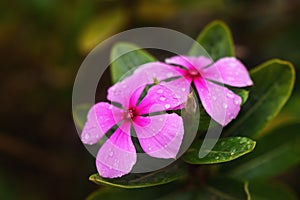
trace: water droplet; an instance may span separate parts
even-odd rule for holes
[[[218,160],[219,158],[219,156],[216,156],[215,159]]]
[[[227,97],[232,98],[234,98],[234,94],[230,92],[231,93],[227,93]]]
[[[230,155],[234,155],[234,152],[231,152]]]
[[[90,137],[88,133],[85,134],[85,138],[87,141]]]
[[[221,146],[224,146],[225,144],[224,140],[222,143],[221,141]]]
[[[235,99],[234,102],[237,106],[238,105],[241,103],[241,100],[239,99]]]
[[[246,85],[252,85],[252,83],[249,79],[246,83],[248,84]]]
[[[181,89],[184,93],[186,90],[186,88],[181,88]]]
[[[223,108],[226,108],[224,109],[228,108],[228,105],[226,103],[223,103]]]
[[[165,108],[168,109],[170,108],[170,104],[165,104]]]
[[[159,121],[163,121],[163,120],[162,116],[160,119],[159,117]]]
[[[114,153],[112,150],[109,154],[110,158],[111,157],[115,154]]]
[[[150,147],[147,149],[150,151],[153,149]]]
[[[160,90],[156,90],[158,91],[156,92],[160,94],[164,92],[163,91],[162,89],[158,89]]]
[[[166,98],[162,96],[163,97],[158,98],[161,100],[159,101],[165,101],[166,99]]]

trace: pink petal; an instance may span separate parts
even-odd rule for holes
[[[143,81],[147,82],[147,84],[151,84],[154,83],[153,80],[156,79],[159,81],[161,81],[170,78],[180,76],[182,76],[182,72],[185,71],[178,67],[168,65],[164,63],[160,62],[150,62],[152,63],[147,63],[137,68],[133,74],[133,75],[137,75],[143,79]]]
[[[222,58],[220,59],[215,63],[211,66],[205,69],[201,72],[201,75],[205,78],[222,83],[232,86],[239,87],[243,87],[253,85],[253,83],[249,75],[247,68],[237,59],[233,57],[229,57],[227,58]]]
[[[131,139],[130,132],[130,123],[123,123],[103,145],[100,149],[97,155],[96,162],[97,169],[100,176],[108,178],[113,178],[120,177],[124,175],[129,173],[136,162],[137,158],[135,148]]]
[[[149,89],[147,94],[136,108],[136,111],[138,115],[148,114],[150,113],[163,111],[167,110],[171,110],[176,107],[178,107],[181,103],[177,97],[176,99],[176,93],[168,88],[164,86],[160,85],[155,85]]]
[[[134,105],[129,105],[134,103],[138,99],[140,94],[136,93],[138,89],[140,93],[141,92],[140,88],[144,88],[147,84],[153,84],[155,79],[159,81],[178,76],[181,76],[182,74],[176,70],[177,68],[160,62],[151,62],[140,66],[136,69],[132,75],[117,83],[108,89],[108,94],[107,98],[111,101],[121,103],[126,109]],[[130,99],[134,92],[136,96],[134,99]]]
[[[194,80],[195,85],[201,100],[202,104],[206,111],[215,121],[224,126],[228,124],[232,119],[236,118],[240,110],[240,106],[242,101],[240,97],[225,87],[212,83],[203,79],[204,78],[200,78]]]
[[[113,102],[115,102],[119,103],[125,108],[129,108],[131,103],[133,103],[138,99],[140,94],[138,94],[138,92],[142,92],[147,83],[143,80],[143,77],[135,76],[129,76],[122,81],[115,84],[108,89],[108,92],[107,99]],[[131,99],[131,98],[134,94],[134,92],[136,96]]]
[[[208,58],[204,56],[197,57],[189,56],[175,56],[170,58],[169,58],[165,60],[166,63],[171,64],[179,65],[185,67],[189,69],[194,69],[201,70],[202,68],[207,66],[213,62]]]
[[[162,158],[175,158],[178,152],[182,142],[184,131],[182,118],[174,113],[172,114],[167,114],[145,117],[137,117],[134,121],[133,125],[142,148],[149,155],[153,157]]]
[[[86,122],[81,135],[81,139],[83,143],[92,145],[96,143],[106,132],[120,121],[122,120],[123,116],[123,111],[120,109],[108,103],[104,102],[102,102],[95,104],[89,111],[87,117],[87,122]]]

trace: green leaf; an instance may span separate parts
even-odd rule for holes
[[[264,63],[251,71],[250,74],[254,83],[254,87],[251,88],[249,97],[247,101],[242,108],[239,114],[237,119],[232,122],[227,128],[225,135],[240,135],[247,136],[252,138],[256,138],[260,132],[266,125],[270,121],[278,114],[289,98],[291,94],[294,85],[295,79],[295,73],[293,65],[291,63],[277,59],[275,59]]]
[[[230,88],[230,90],[232,90],[235,94],[239,95],[242,99],[242,101],[241,105],[244,105],[248,99],[249,95],[249,91],[244,89],[236,88]]]
[[[151,200],[161,198],[161,197],[166,195],[175,191],[179,188],[179,185],[175,183],[170,183],[172,184],[160,185],[162,186],[157,186],[146,188],[138,188],[132,189],[116,188],[108,187],[98,190],[90,195],[87,199],[88,200],[104,200],[102,199],[109,200],[114,200],[118,199],[127,200],[139,199],[146,200]]]
[[[87,114],[89,110],[91,107],[91,105],[89,104],[81,104],[77,106],[76,106],[73,111],[73,116],[75,124],[79,127],[78,128],[82,129],[83,128],[85,123],[87,119]]]
[[[131,74],[133,70],[137,68],[139,66],[146,63],[156,61],[156,59],[136,45],[128,43],[117,43],[113,48],[111,54],[111,74],[113,83],[115,83],[121,80],[125,75],[127,76]]]
[[[271,200],[269,199],[276,200],[295,200],[297,199],[295,195],[290,189],[283,185],[278,183],[270,182],[272,183],[264,182],[259,182],[255,181],[257,182],[250,182],[249,185],[249,190],[251,197],[251,199],[258,200]]]
[[[231,137],[227,138],[223,138],[219,139],[217,143],[215,145],[212,150],[206,148],[205,146],[201,148],[203,141],[198,141],[192,144],[183,157],[183,161],[193,164],[212,164],[225,162],[233,160],[239,157],[250,152],[254,149],[256,142],[248,138],[244,137]],[[205,152],[209,153],[204,157],[199,159],[199,153],[200,149],[204,152]],[[213,141],[212,139],[209,140]]]
[[[215,179],[211,180],[206,184],[197,192],[198,194],[196,199],[202,200],[203,199],[228,200],[237,200],[244,199],[246,200],[248,195],[245,190],[245,183],[240,181],[228,178],[220,177]]]
[[[235,177],[244,180],[266,179],[277,175],[285,171],[296,164],[300,163],[300,136],[299,132],[300,128],[300,123],[296,124],[286,125],[278,129],[274,130],[267,134],[263,137],[257,142],[257,146],[251,154],[245,156],[240,159],[227,164],[223,165],[225,173]]]
[[[217,20],[207,25],[197,38],[197,42],[204,47],[204,48],[208,53],[214,61],[215,61],[223,57],[234,56],[234,46],[231,32],[227,25],[224,22]],[[199,56],[199,49],[198,51],[197,45],[193,45],[193,46],[189,52],[190,57],[191,56]]]
[[[97,184],[101,184],[113,186],[123,188],[139,188],[148,187],[152,186],[165,184],[182,178],[186,175],[186,172],[184,168],[180,167],[178,165],[174,165],[157,171],[141,174],[129,174],[120,178],[109,179],[107,178],[103,178],[96,174],[91,175],[89,179]]]

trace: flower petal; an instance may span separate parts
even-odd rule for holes
[[[96,162],[97,169],[100,176],[108,178],[113,178],[120,177],[124,175],[129,173],[136,162],[137,158],[136,151],[130,136],[130,123],[126,122],[121,125],[114,133],[103,145],[100,149],[97,155]]]
[[[225,58],[220,59],[215,63],[211,66],[207,68],[202,70],[201,75],[205,78],[225,84],[232,86],[239,87],[244,87],[248,86],[253,85],[253,83],[249,75],[247,68],[237,59],[233,57],[229,57]]]
[[[129,105],[136,103],[137,100],[144,87],[148,84],[153,84],[155,79],[159,81],[178,76],[182,75],[176,69],[178,68],[159,62],[151,62],[140,66],[136,69],[132,75],[117,83],[108,89],[108,93],[107,97],[110,101],[117,102],[121,104],[126,108],[135,105]],[[136,96],[134,99],[130,99],[134,92]],[[137,93],[137,89],[140,92],[140,93]]]
[[[108,103],[105,102],[101,102],[96,104],[89,110],[87,117],[87,122],[86,122],[81,135],[81,139],[83,143],[92,145],[99,141],[101,138],[106,132],[120,121],[122,120],[123,116],[123,111],[120,109]]]
[[[175,92],[164,86],[160,85],[155,85],[149,89],[147,94],[136,108],[137,115],[150,114],[148,113],[157,112],[168,110],[171,110],[180,105],[181,103],[177,97]]]
[[[155,78],[156,79],[159,81],[161,81],[170,78],[180,76],[182,76],[182,69],[178,67],[172,66],[169,65],[161,62],[150,62],[152,63],[147,63],[137,68],[133,74],[134,76],[137,75],[140,77],[143,77],[143,81],[147,82],[147,84],[151,84],[154,83]]]
[[[240,106],[242,101],[240,97],[225,87],[212,83],[203,79],[204,78],[200,78],[194,80],[195,85],[201,100],[202,104],[206,111],[215,121],[224,126],[228,124],[232,119],[236,118],[240,110]]]
[[[191,56],[183,56],[179,55],[181,56],[176,56],[166,59],[165,62],[169,64],[173,64],[182,66],[187,68],[188,69],[194,69],[201,70],[202,68],[207,66],[211,64],[212,63],[211,59],[208,58],[204,56],[195,57]]]
[[[135,119],[133,125],[142,148],[149,155],[153,157],[162,158],[175,158],[180,148],[182,142],[184,131],[183,122],[181,117],[174,113],[170,114],[166,114],[146,117],[139,116]]]
[[[108,89],[108,92],[107,99],[113,102],[115,102],[119,103],[125,108],[129,108],[131,103],[135,103],[133,102],[140,97],[139,96],[143,90],[143,89],[146,85],[146,83],[143,79],[143,77],[135,76],[129,76],[122,81],[115,84]],[[135,97],[131,98],[134,94],[135,92]],[[139,92],[140,94],[137,93]]]
[[[166,87],[172,91],[181,103],[185,103],[187,99],[188,94],[190,93],[190,89],[192,80],[187,78],[182,77],[168,82],[162,82],[159,84],[165,87]]]

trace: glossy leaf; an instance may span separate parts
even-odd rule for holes
[[[250,74],[254,83],[254,87],[251,88],[248,100],[247,101],[242,108],[239,114],[237,119],[232,122],[227,128],[225,135],[241,135],[251,137],[257,137],[260,131],[265,127],[267,123],[271,120],[278,114],[289,98],[291,94],[294,85],[295,79],[295,74],[293,65],[291,63],[277,59],[274,59],[262,64],[262,65],[252,70]]]
[[[215,61],[223,57],[234,56],[234,48],[233,41],[230,29],[228,27],[224,22],[216,20],[211,23],[207,25],[197,38],[197,42],[205,49],[214,61]],[[191,49],[189,53],[189,55],[194,56],[199,56],[199,51],[198,53],[197,45],[194,45]]]
[[[174,191],[179,188],[178,184],[174,183],[169,184],[165,185],[151,187],[147,188],[136,188],[132,189],[116,188],[109,187],[103,188],[91,194],[87,199],[88,200],[104,200],[102,199],[109,200],[114,200],[118,199],[127,200],[139,199],[146,200],[151,200],[160,198]]]
[[[258,200],[295,200],[297,199],[295,195],[290,189],[283,185],[278,183],[270,182],[271,183],[265,182],[259,182],[255,181],[257,182],[250,182],[249,185],[249,191],[251,198],[251,199]]]
[[[183,168],[176,165],[174,165],[167,168],[152,172],[143,174],[132,174],[126,175],[120,178],[109,179],[107,178],[103,178],[96,174],[91,175],[89,179],[97,184],[101,184],[113,186],[123,188],[139,188],[148,187],[152,186],[165,184],[182,178],[186,175],[186,171]]]
[[[91,106],[90,104],[81,104],[74,108],[73,113],[73,115],[74,121],[77,127],[81,129],[83,128],[85,123],[87,119],[87,114]]]
[[[225,162],[233,160],[241,156],[250,152],[254,149],[256,142],[248,138],[244,137],[231,137],[227,138],[223,138],[218,140],[218,141],[211,151],[210,151],[204,147],[202,147],[203,149],[201,150],[209,152],[205,157],[201,158],[199,158],[199,151],[203,141],[197,141],[194,143],[192,145],[187,151],[183,157],[183,161],[193,164],[212,164]]]
[[[300,162],[300,136],[299,132],[300,128],[300,124],[294,124],[292,125],[287,125],[273,131],[267,134],[257,142],[257,146],[251,154],[247,155],[240,159],[232,162],[224,166],[226,173],[234,177],[244,180],[264,179],[272,177],[277,175],[285,171]]]
[[[201,188],[197,195],[197,199],[201,200],[202,199],[206,199],[227,200],[237,200],[244,199],[246,200],[248,196],[245,190],[245,183],[243,182],[228,178],[220,177],[211,180]]]
[[[113,48],[111,54],[111,74],[113,83],[115,83],[119,81],[125,76],[127,76],[131,74],[133,70],[137,68],[139,66],[146,63],[155,61],[156,59],[149,54],[145,51],[141,49],[137,46],[129,43],[117,43]]]

